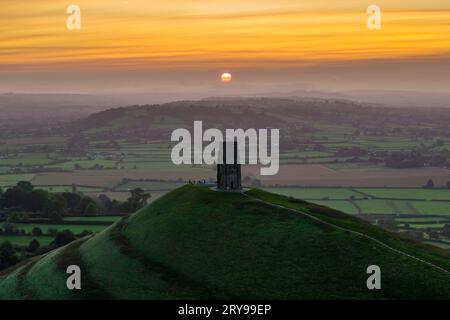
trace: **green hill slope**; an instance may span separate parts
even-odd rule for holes
[[[205,187],[185,186],[166,195],[127,219],[123,219],[100,234],[80,240],[20,266],[0,276],[0,299],[28,298],[33,299],[93,299],[100,298],[143,299],[208,298],[297,299],[387,299],[450,298],[450,264],[450,258],[444,251],[410,242],[342,213],[294,199],[256,190],[249,191],[244,194],[214,192]],[[66,289],[66,267],[71,264],[78,264],[82,270],[82,291],[70,291]],[[370,291],[366,288],[366,267],[374,264],[380,266],[382,273],[382,290]]]

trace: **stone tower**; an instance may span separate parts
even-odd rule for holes
[[[221,156],[223,160],[223,164],[217,164],[217,187],[219,190],[230,191],[238,191],[242,189],[241,180],[241,165],[237,162],[238,156],[238,145],[237,141],[232,142],[228,142],[224,141],[220,156]],[[234,148],[234,152],[233,157],[235,159],[230,159],[230,156],[227,157],[227,148]]]

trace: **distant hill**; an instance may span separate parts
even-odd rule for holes
[[[65,128],[70,132],[77,133],[85,133],[99,139],[124,138],[132,138],[168,139],[172,130],[179,127],[190,128],[195,120],[202,120],[205,128],[283,128],[282,132],[285,136],[284,145],[294,137],[304,136],[320,127],[329,126],[337,126],[359,128],[363,130],[369,130],[380,135],[391,134],[397,134],[402,131],[411,135],[427,133],[437,136],[447,134],[450,120],[449,109],[390,108],[354,102],[349,100],[312,98],[230,98],[211,98],[193,101],[180,101],[163,104],[151,105],[140,105],[110,109],[96,113],[74,122]]]
[[[148,105],[129,105],[134,101],[142,102],[145,97],[128,95],[121,96],[70,94],[0,94],[0,111],[2,115],[0,122],[0,128],[11,128],[20,132],[27,129],[27,125],[49,128],[60,128],[61,122],[76,121],[68,127],[71,132],[92,131],[99,133],[104,132],[121,137],[132,135],[148,138],[158,138],[163,130],[170,130],[176,127],[192,125],[193,121],[201,119],[207,125],[220,128],[224,127],[229,128],[232,122],[234,127],[280,127],[291,129],[295,126],[327,125],[362,126],[375,128],[390,125],[394,126],[417,127],[418,122],[425,128],[441,127],[445,129],[450,120],[447,108],[428,108],[434,104],[428,105],[424,104],[427,108],[409,108],[405,104],[403,108],[394,108],[374,103],[377,99],[364,100],[364,96],[356,92],[351,95],[337,94],[323,94],[311,91],[298,91],[289,96],[276,97],[276,93],[267,93],[267,97],[217,97],[198,100],[190,100]],[[400,93],[395,92],[384,96],[376,91],[376,97],[394,97],[399,99]],[[422,103],[424,99],[415,100]],[[409,106],[417,106],[412,102]],[[148,101],[154,101],[148,97]]]
[[[450,299],[450,256],[437,248],[424,246],[401,238],[355,218],[327,208],[257,190],[248,191],[244,194],[214,192],[205,187],[188,185],[171,192],[133,215],[120,221],[101,233],[75,242],[13,269],[0,277],[0,298],[5,299],[171,299],[182,298],[209,299],[214,298],[261,299]],[[82,272],[83,288],[80,292],[66,290],[66,267],[72,264],[80,265]],[[366,287],[366,267],[375,264],[381,267],[382,273],[382,290],[369,291]]]
[[[30,122],[38,120],[62,120],[86,117],[90,114],[96,113],[107,109],[136,104],[142,105],[148,103],[153,104],[157,103],[163,105],[177,105],[196,102],[204,105],[213,102],[231,103],[242,102],[251,105],[256,102],[261,106],[269,107],[273,104],[278,105],[277,101],[303,103],[320,102],[366,106],[383,108],[400,107],[446,108],[450,107],[449,103],[450,93],[442,92],[387,91],[379,91],[371,90],[361,91],[333,92],[306,90],[298,90],[289,92],[272,92],[235,96],[225,96],[200,100],[202,93],[192,94],[173,93],[99,94],[58,94],[50,93],[46,94],[8,93],[0,94],[0,110],[3,121],[12,120],[23,122]],[[169,101],[181,101],[179,102],[168,102]]]
[[[92,113],[98,112],[117,105],[110,98],[92,95],[76,94],[29,94],[8,93],[4,94],[0,94],[0,111],[2,114],[2,122],[8,119],[21,122],[29,122],[36,121],[70,119],[84,117]]]
[[[373,90],[331,91],[304,90],[295,90],[297,91],[285,92],[269,92],[264,96],[271,97],[291,97],[294,99],[302,99],[306,97],[313,98],[349,100],[364,104],[370,104],[388,107],[403,107],[426,108],[450,108],[450,92],[428,92],[412,91],[390,90]]]

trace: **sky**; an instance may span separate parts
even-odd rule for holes
[[[0,15],[0,92],[71,92],[75,93],[203,91],[207,93],[297,90],[401,90],[450,91],[450,2],[446,0],[338,0],[134,0],[123,1],[117,0],[1,0]],[[81,30],[69,30],[66,26],[67,8],[71,3],[81,8]],[[381,30],[369,30],[366,25],[367,16],[366,9],[373,3],[381,8]],[[229,71],[233,76],[232,83],[222,84],[219,75]]]

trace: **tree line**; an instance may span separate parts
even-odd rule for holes
[[[28,181],[21,181],[4,191],[0,188],[0,218],[3,222],[0,233],[6,235],[23,235],[25,231],[16,229],[14,223],[23,222],[33,219],[47,219],[54,224],[63,221],[64,216],[75,215],[125,214],[135,212],[147,204],[150,194],[146,193],[140,188],[133,189],[127,201],[121,202],[110,198],[103,194],[97,197],[91,197],[75,192],[51,193],[45,190],[36,188]],[[9,241],[0,241],[0,270],[10,267],[31,256],[42,254],[71,242],[87,235],[91,232],[86,231],[76,234],[69,230],[58,231],[51,228],[46,234],[55,238],[49,245],[41,246],[38,239],[44,234],[40,228],[34,227],[29,235],[36,236],[27,246],[12,245]]]
[[[58,222],[62,221],[64,216],[71,215],[88,215],[121,214],[132,213],[144,207],[151,195],[144,192],[141,188],[137,188],[130,191],[130,197],[125,201],[112,200],[107,196],[102,194],[97,197],[91,197],[79,192],[73,192],[51,193],[46,190],[35,188],[29,181],[20,181],[14,186],[9,188],[4,191],[0,188],[0,214],[4,219],[13,217],[17,220],[26,220],[29,215],[36,217],[49,219],[52,222]]]

